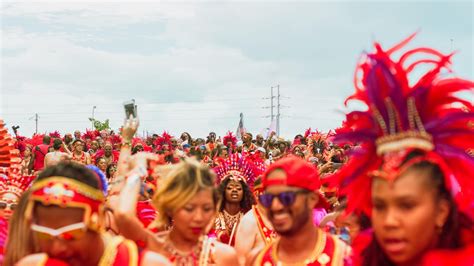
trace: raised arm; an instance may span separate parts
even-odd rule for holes
[[[124,125],[121,132],[122,139],[122,143],[119,158],[117,165],[117,176],[122,176],[126,173],[131,170],[128,166],[127,162],[129,161],[131,156],[132,140],[139,126],[139,122],[138,118],[133,118],[131,114],[130,117],[125,120]]]

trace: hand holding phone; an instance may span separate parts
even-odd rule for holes
[[[126,102],[125,101],[123,105],[124,107],[126,119],[129,119],[130,117],[135,118],[137,118],[137,106],[134,99],[131,100]]]

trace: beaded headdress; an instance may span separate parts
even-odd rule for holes
[[[213,169],[217,176],[217,183],[221,183],[225,178],[230,178],[236,181],[240,181],[241,180],[248,184],[252,189],[254,181],[257,177],[263,173],[262,168],[256,165],[250,157],[246,156],[242,156],[238,154],[230,154],[228,158],[220,161],[218,166]]]

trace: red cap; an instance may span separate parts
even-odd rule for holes
[[[319,200],[315,208],[320,208],[329,209],[330,205],[326,199],[318,190],[321,185],[318,169],[312,164],[299,157],[293,156],[289,156],[279,160],[274,163],[267,169],[262,178],[263,190],[272,185],[283,185],[296,187],[316,192],[319,196]],[[286,174],[286,178],[277,178],[270,180],[267,179],[269,173],[277,169],[282,169]]]
[[[283,185],[301,188],[306,189],[311,191],[315,191],[319,189],[321,185],[319,174],[317,168],[303,159],[299,157],[293,156],[289,156],[279,160],[274,163],[268,168],[263,176],[262,180],[263,188],[264,189],[271,185]],[[286,174],[286,178],[277,178],[270,180],[267,179],[269,173],[277,169],[282,169]]]

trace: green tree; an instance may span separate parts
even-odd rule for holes
[[[103,130],[110,129],[109,120],[110,119],[107,119],[103,122],[100,121],[93,118],[89,118],[90,121],[93,122],[94,127],[95,129],[100,131]]]

